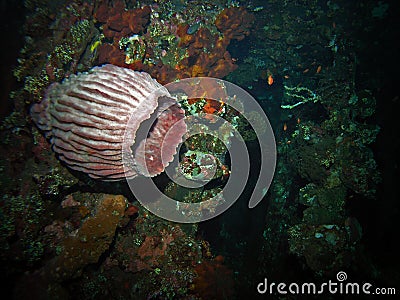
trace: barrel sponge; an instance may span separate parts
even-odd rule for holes
[[[64,163],[71,169],[87,173],[90,177],[105,180],[117,180],[136,177],[137,175],[152,176],[158,175],[171,162],[186,131],[186,126],[184,122],[184,112],[176,101],[165,88],[152,78],[149,74],[107,64],[99,67],[95,67],[88,72],[70,76],[61,83],[53,83],[47,90],[44,99],[31,107],[31,117],[34,122],[50,141],[53,150]],[[139,139],[136,133],[144,122],[154,115],[156,118],[148,133]],[[132,167],[124,168],[122,151],[130,151],[133,160]]]

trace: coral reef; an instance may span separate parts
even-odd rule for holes
[[[102,24],[102,33],[105,40],[112,41],[109,43],[103,43],[99,42],[97,47],[98,55],[98,64],[109,63],[119,66],[125,66],[125,59],[123,51],[120,48],[120,42],[123,38],[127,38],[133,35],[141,34],[145,31],[150,19],[151,8],[147,6],[135,9],[126,9],[124,1],[115,1],[111,7],[103,0],[95,10],[94,17],[96,21]],[[133,61],[129,61],[130,64],[141,61],[144,55],[144,51],[142,55]]]
[[[220,255],[211,260],[205,260],[195,268],[197,276],[194,280],[192,287],[192,290],[202,298],[200,299],[226,299],[232,297],[234,288],[233,273],[229,268],[224,265],[224,258]]]
[[[127,9],[123,0],[118,0],[113,2],[112,6],[107,5],[106,2],[101,2],[99,6],[96,9],[94,16],[97,22],[103,23],[102,28],[103,33],[106,38],[115,39],[119,40],[120,38],[134,34],[143,33],[150,19],[151,8],[147,6],[135,9]]]
[[[94,287],[101,285],[115,288],[115,276],[136,284],[121,283],[125,288],[119,292],[122,297],[162,298],[185,297],[197,298],[189,287],[196,275],[194,268],[205,258],[212,259],[213,255],[207,242],[196,237],[197,226],[181,226],[163,223],[136,204],[129,203],[121,196],[98,194],[108,188],[74,171],[69,172],[64,163],[60,163],[52,153],[56,140],[53,134],[52,145],[32,126],[28,106],[35,103],[32,119],[44,130],[52,129],[44,123],[43,113],[48,103],[44,92],[53,82],[70,81],[76,73],[87,71],[97,64],[107,63],[148,72],[161,83],[192,76],[207,76],[223,77],[236,68],[235,61],[227,50],[232,41],[240,41],[249,35],[254,16],[245,9],[219,1],[212,3],[191,1],[184,6],[168,1],[139,5],[117,0],[92,3],[86,1],[72,0],[65,3],[57,3],[47,6],[39,1],[26,1],[28,17],[24,28],[26,37],[14,75],[22,84],[22,88],[12,93],[16,111],[6,119],[1,128],[2,140],[1,153],[8,159],[0,161],[7,175],[0,182],[4,195],[1,206],[3,260],[10,260],[5,266],[11,274],[20,274],[24,265],[32,266],[32,272],[21,277],[14,286],[15,295],[25,296],[29,290],[37,297],[63,295],[77,291],[77,298],[89,298],[105,294]],[[229,111],[222,102],[210,100],[226,97],[219,87],[205,86],[196,103],[186,103],[192,114],[205,113],[228,117],[244,131],[246,126],[234,111]],[[198,137],[186,142],[186,148],[199,146],[213,157],[219,162],[214,178],[222,181],[214,189],[197,192],[202,195],[198,200],[209,198],[221,191],[219,187],[229,175],[229,167],[223,159],[227,148],[216,139],[202,139]],[[187,176],[196,176],[192,167],[196,160],[187,154]],[[92,273],[89,266],[101,264],[103,269]],[[50,108],[52,116],[56,115],[59,121],[65,120],[54,110]],[[213,95],[205,98],[204,90],[211,88]],[[229,131],[222,129],[225,141],[229,140]],[[191,202],[193,194],[187,194],[184,201]],[[119,195],[120,185],[112,189]],[[10,147],[19,150],[8,154]],[[83,195],[81,189],[92,191]],[[166,192],[174,190],[169,184]],[[8,256],[17,248],[14,257]],[[60,159],[64,152],[58,151]]]
[[[250,28],[255,19],[254,15],[250,13],[243,7],[231,7],[229,8],[225,8],[217,17],[215,21],[215,25],[219,31],[223,34],[225,38],[232,39],[241,40],[248,36],[250,32]]]
[[[86,2],[82,3],[72,2],[67,5],[59,7],[60,11],[57,12],[58,7],[51,5],[52,11],[50,12],[45,8],[34,9],[34,11],[26,26],[27,41],[22,49],[18,67],[14,70],[14,74],[19,81],[24,81],[24,86],[23,90],[17,93],[29,103],[34,101],[39,102],[43,96],[45,88],[52,82],[58,81],[71,74],[88,69],[93,64],[95,56],[88,45],[99,34],[93,23],[92,17],[93,7]],[[35,25],[30,27],[30,22]]]
[[[353,206],[355,200],[367,203],[377,198],[376,191],[381,178],[371,145],[375,143],[380,130],[373,119],[376,103],[375,96],[369,89],[377,84],[372,82],[362,83],[358,81],[359,54],[355,53],[357,45],[349,36],[360,29],[360,19],[354,18],[354,11],[346,11],[344,4],[330,5],[327,10],[315,2],[306,7],[298,0],[280,5],[270,2],[268,7],[270,14],[262,15],[256,20],[255,31],[259,33],[253,41],[255,45],[250,47],[238,69],[228,75],[227,79],[240,84],[256,95],[261,104],[270,115],[279,115],[279,121],[273,122],[278,142],[278,160],[277,170],[270,192],[261,259],[262,270],[273,270],[277,277],[287,278],[280,272],[281,266],[287,265],[286,253],[290,252],[297,256],[299,267],[311,270],[316,278],[333,276],[339,271],[362,263],[359,254],[363,241],[364,229]],[[272,84],[268,82],[269,75],[274,77]],[[352,22],[344,22],[345,15]]]
[[[355,280],[398,284],[397,255],[376,258],[372,249],[389,249],[390,241],[395,240],[395,226],[387,219],[384,227],[378,221],[396,213],[386,201],[378,202],[381,176],[375,156],[380,151],[396,154],[395,129],[384,150],[377,150],[376,140],[385,132],[376,123],[377,106],[389,106],[398,96],[381,104],[376,99],[383,91],[382,78],[385,74],[377,62],[385,49],[382,45],[370,60],[365,50],[380,44],[378,37],[385,33],[372,28],[396,13],[394,7],[385,3],[340,1],[246,1],[185,1],[145,0],[141,1],[27,0],[23,47],[13,74],[21,85],[9,95],[14,100],[14,110],[0,125],[0,189],[0,243],[1,281],[8,289],[5,298],[60,299],[234,299],[256,297],[255,283],[264,278],[286,282],[310,281],[334,278],[339,269],[351,273]],[[34,125],[34,121],[45,130],[43,115],[29,115],[30,107],[42,108],[46,107],[46,88],[69,84],[77,74],[107,63],[127,69],[146,72],[162,84],[183,78],[205,76],[226,78],[250,92],[265,110],[273,125],[278,147],[278,160],[274,181],[256,213],[243,205],[250,197],[247,188],[236,204],[220,218],[199,224],[177,224],[160,219],[141,206],[122,182],[100,182],[68,167],[71,161],[62,161],[52,152],[56,138],[50,144]],[[200,133],[185,140],[178,155],[180,171],[189,180],[212,180],[204,187],[188,189],[171,182],[163,173],[153,180],[167,196],[180,201],[181,208],[220,195],[229,177],[232,163],[228,154],[232,133],[229,126],[219,126],[218,118],[223,118],[241,133],[251,153],[251,175],[257,174],[257,138],[254,130],[240,113],[224,103],[225,89],[212,80],[188,86],[175,94],[186,116],[205,116],[210,124],[198,126]],[[216,207],[202,205],[197,213],[212,212]],[[217,125],[218,138],[207,134],[208,129]],[[79,114],[68,102],[60,108]],[[54,108],[50,114],[62,123],[63,119]],[[259,115],[249,113],[253,121],[261,119]],[[184,93],[196,96],[185,100]],[[235,98],[238,107],[246,105]],[[254,122],[262,129],[265,124]],[[90,123],[92,129],[99,123]]]
[[[361,239],[353,237],[361,234],[361,230],[351,236],[347,234],[346,220],[353,220],[356,225],[360,223],[346,211],[346,204],[356,195],[368,198],[373,197],[380,179],[372,152],[367,146],[374,141],[380,128],[375,125],[366,125],[366,119],[373,113],[375,101],[372,95],[364,90],[355,91],[353,88],[352,73],[347,71],[347,78],[343,78],[339,90],[339,84],[331,79],[347,64],[337,57],[335,67],[330,70],[332,74],[320,80],[314,92],[307,88],[301,87],[294,89],[295,97],[291,88],[287,95],[292,101],[293,105],[285,104],[283,108],[302,116],[302,110],[315,106],[325,111],[326,115],[319,121],[313,118],[290,123],[293,127],[288,135],[285,127],[282,136],[282,141],[279,149],[292,171],[302,183],[297,190],[286,181],[278,188],[284,190],[276,195],[283,205],[291,200],[290,195],[295,195],[295,202],[301,205],[302,218],[287,220],[288,236],[284,235],[288,240],[290,251],[305,258],[305,262],[313,271],[328,275],[333,275],[340,270],[348,267],[355,258],[354,243]],[[369,103],[367,111],[363,105],[355,106],[357,102]],[[362,102],[357,94],[363,95]]]
[[[299,255],[304,255],[307,264],[313,271],[318,272],[322,270],[333,277],[343,266],[348,264],[351,259],[351,253],[349,250],[349,241],[344,226],[340,227],[337,225],[321,225],[317,226],[303,225],[297,225],[289,228],[289,235],[290,251]]]
[[[67,236],[57,245],[61,248],[58,255],[52,260],[47,263],[39,273],[53,281],[63,281],[80,275],[83,268],[89,264],[97,263],[100,257],[109,247],[114,237],[116,229],[124,216],[124,212],[126,207],[126,199],[120,195],[116,196],[112,195],[87,195],[94,198],[90,201],[96,202],[96,206],[94,209],[93,216],[88,216],[79,229],[72,235]]]
[[[250,33],[250,27],[255,17],[242,7],[232,7],[210,13],[215,13],[215,22],[212,18],[195,21],[195,31],[190,23],[191,12],[186,23],[179,14],[165,17],[163,8],[166,3],[160,3],[160,6],[144,7],[126,11],[122,1],[118,1],[112,6],[108,6],[104,3],[97,8],[94,15],[98,22],[103,23],[102,28],[105,39],[109,41],[98,46],[99,56],[98,63],[110,63],[148,72],[161,83],[167,83],[179,78],[202,76],[208,76],[222,78],[237,68],[227,49],[231,40],[241,40]]]

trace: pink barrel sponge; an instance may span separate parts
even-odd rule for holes
[[[117,180],[135,177],[139,175],[154,176],[162,172],[175,155],[179,144],[187,130],[184,121],[184,112],[174,98],[170,96],[169,92],[145,72],[138,72],[108,64],[100,67],[95,67],[87,73],[81,73],[66,79],[61,83],[53,83],[48,89],[42,102],[35,104],[31,107],[31,115],[34,122],[45,134],[49,138],[53,149],[61,160],[72,169],[87,173],[90,177],[105,180]],[[136,134],[144,122],[152,116],[156,116],[156,121],[149,127],[150,131],[141,138]],[[124,164],[122,151],[128,151],[132,160],[127,168]]]

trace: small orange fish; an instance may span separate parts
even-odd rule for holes
[[[289,75],[284,75],[284,78],[287,79],[289,78]]]
[[[287,129],[287,125],[288,124],[284,123],[283,128],[284,131],[288,130]]]
[[[323,66],[319,65],[316,70],[316,74],[319,74],[321,72],[322,68],[322,67]]]
[[[297,124],[300,124],[301,120],[300,118],[297,118]]]
[[[267,81],[268,85],[272,85],[274,81],[273,77],[271,76],[273,75],[269,75]]]
[[[309,68],[308,68],[304,70],[303,73],[307,73],[309,70]]]

